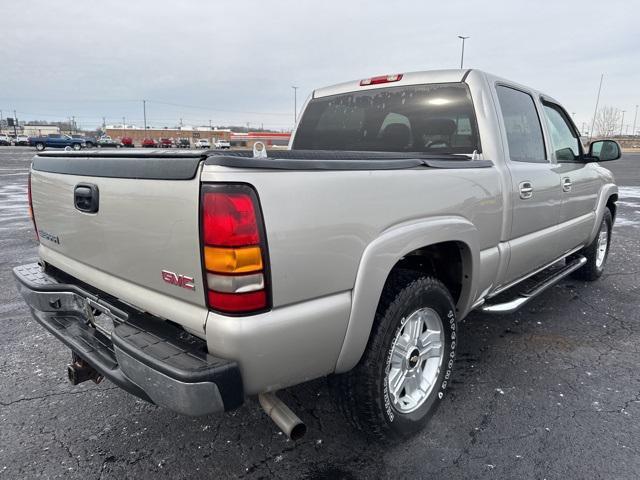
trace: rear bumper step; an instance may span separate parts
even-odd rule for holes
[[[509,314],[514,312],[547,289],[555,284],[576,270],[582,267],[587,261],[586,257],[580,256],[569,261],[565,266],[523,292],[519,293],[516,297],[508,301],[499,303],[485,303],[480,306],[480,310],[486,313],[499,314]]]
[[[205,342],[166,321],[135,310],[111,297],[78,282],[61,283],[53,276],[45,272],[40,265],[35,263],[17,267],[13,270],[19,289],[35,318],[40,324],[103,376],[133,395],[182,414],[194,416],[234,409],[242,404],[244,397],[242,378],[236,362],[218,358],[207,353]]]

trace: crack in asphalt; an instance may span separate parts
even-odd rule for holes
[[[47,394],[40,396],[28,397],[24,397],[8,402],[0,402],[0,406],[8,407],[22,402],[32,401],[45,399],[50,398],[56,396],[65,396],[78,395],[90,393],[95,393],[98,391],[106,391],[119,389],[119,387],[115,386],[113,387],[107,387],[100,390],[84,390],[64,392],[56,392]]]

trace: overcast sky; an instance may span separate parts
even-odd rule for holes
[[[156,0],[100,1],[29,0],[2,3],[0,46],[0,107],[5,117],[15,109],[21,119],[62,120],[74,114],[81,127],[97,127],[105,116],[108,123],[142,123],[142,98],[148,99],[148,123],[155,126],[176,125],[182,117],[184,124],[247,124],[286,129],[293,123],[293,85],[298,85],[298,107],[314,88],[378,74],[459,67],[461,34],[470,36],[465,48],[465,67],[479,68],[539,89],[560,100],[574,116],[579,128],[592,117],[601,72],[605,74],[600,104],[626,110],[625,123],[632,124],[636,104],[640,102],[640,3],[636,1],[454,1],[277,1],[184,1],[161,2]]]

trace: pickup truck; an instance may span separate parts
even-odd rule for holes
[[[585,151],[570,115],[555,99],[530,88],[477,70],[445,70],[373,77],[315,90],[309,98],[286,151],[267,152],[261,143],[251,152],[180,151],[44,152],[36,154],[30,170],[29,203],[39,243],[39,262],[14,268],[18,285],[36,320],[73,352],[67,375],[72,383],[108,379],[136,396],[186,415],[201,415],[233,409],[253,395],[284,432],[295,440],[305,433],[304,423],[274,394],[280,389],[326,376],[340,409],[354,426],[377,438],[406,438],[424,426],[442,401],[453,377],[459,321],[475,309],[497,314],[511,313],[569,274],[588,281],[600,278],[607,260],[618,195],[613,175],[600,164],[621,157],[616,141],[595,141]]]
[[[86,142],[84,139],[74,138],[68,135],[62,134],[49,134],[45,136],[33,137],[29,137],[29,146],[35,146],[36,150],[41,151],[45,150],[45,148],[64,148],[69,147],[75,150],[80,150],[86,146]]]
[[[230,145],[231,146],[229,141],[223,139],[219,139],[214,142],[214,148],[219,149],[230,149]]]

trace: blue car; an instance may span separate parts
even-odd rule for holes
[[[35,137],[29,137],[29,145],[35,146],[36,150],[41,151],[47,148],[62,148],[69,147],[76,151],[86,147],[86,142],[84,139],[76,138],[72,138],[71,136],[62,134],[49,134],[45,136]]]

